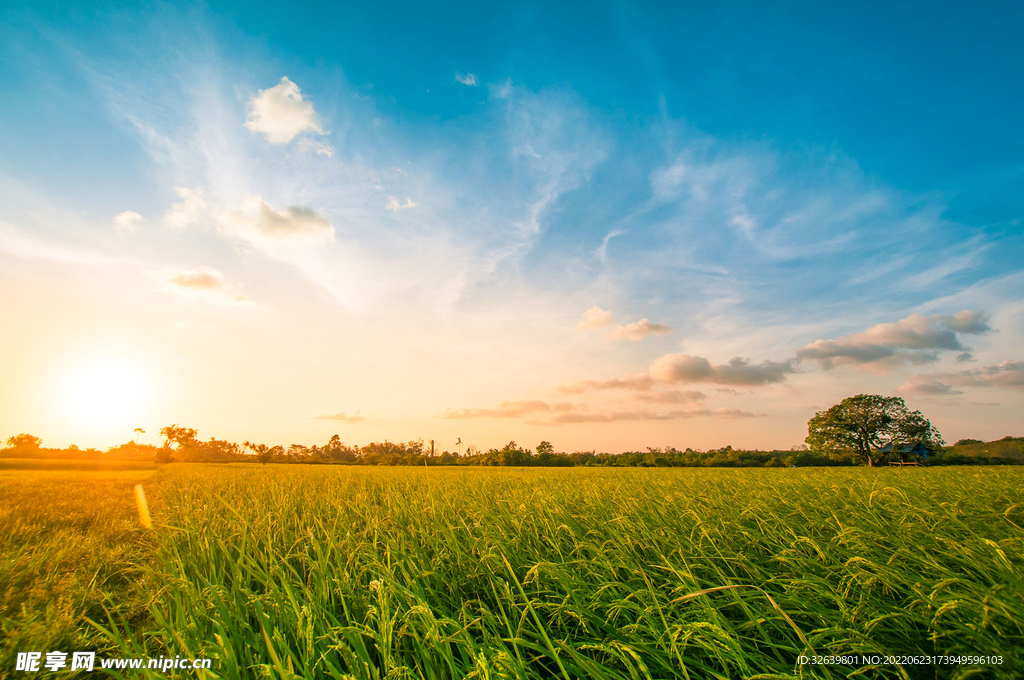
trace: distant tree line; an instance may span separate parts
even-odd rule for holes
[[[45,448],[39,438],[28,434],[15,435],[6,440],[7,447],[0,450],[0,457],[94,460],[146,460],[160,463],[185,462],[365,465],[549,467],[828,467],[860,465],[863,461],[854,455],[842,456],[800,447],[792,450],[741,450],[730,446],[704,451],[689,448],[681,450],[671,446],[615,454],[592,451],[556,452],[551,442],[541,441],[533,451],[512,441],[503,447],[480,451],[470,448],[464,453],[437,450],[422,440],[373,442],[364,446],[345,445],[336,434],[324,445],[271,446],[247,441],[239,444],[213,438],[201,440],[196,429],[172,425],[161,429],[162,446],[129,442],[103,451],[72,446],[65,449]],[[999,441],[986,443],[979,440],[960,440],[956,445],[935,451],[928,457],[930,465],[1024,464],[1024,438],[1007,437]]]

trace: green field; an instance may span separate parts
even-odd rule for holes
[[[897,469],[430,469],[174,464],[155,471],[0,471],[3,645],[0,674],[14,676],[15,651],[89,648],[132,656],[214,657],[212,677],[395,678],[633,678],[1024,677],[1024,470],[1012,467]],[[1001,666],[800,666],[799,655],[853,655],[997,655]],[[157,527],[147,532],[135,518],[132,485],[143,482]]]

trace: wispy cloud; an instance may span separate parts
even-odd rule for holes
[[[178,198],[177,202],[173,203],[164,215],[163,223],[171,228],[180,229],[206,225],[217,220],[215,207],[211,202],[205,189],[200,187],[194,188],[178,186],[173,189]]]
[[[463,74],[458,72],[455,76],[455,81],[467,86],[474,87],[478,86],[478,79],[476,75],[472,73]]]
[[[607,411],[590,413],[584,412],[564,413],[553,416],[550,421],[553,424],[592,423],[606,423],[622,421],[669,421],[702,417],[723,418],[744,418],[757,417],[755,413],[733,408],[719,408],[715,409],[699,408],[698,409],[676,410],[665,412],[661,412],[645,410],[639,411]]]
[[[606,234],[601,244],[594,252],[599,261],[604,262],[606,261],[607,254],[607,250],[610,240],[615,237],[625,234],[627,232],[620,230],[612,230]]]
[[[364,418],[357,414],[348,414],[343,412],[333,414],[316,416],[313,417],[314,420],[327,420],[347,424],[353,424],[363,422]]]
[[[387,201],[385,209],[393,212],[396,216],[400,211],[414,208],[418,205],[407,197],[404,203],[403,203],[397,198],[393,196],[387,196]]]
[[[609,338],[614,339],[626,339],[634,341],[640,341],[650,336],[668,335],[673,330],[667,325],[660,323],[652,323],[646,318],[639,321],[628,324],[624,326],[618,326],[610,332]]]
[[[307,137],[303,137],[296,143],[296,147],[299,151],[329,157],[333,155],[334,151],[334,147],[330,144],[324,141],[320,140],[311,139]]]
[[[4,222],[0,222],[0,253],[20,259],[29,260],[39,260],[89,266],[107,266],[118,263],[117,259],[102,251],[89,247],[78,247],[42,238],[37,235],[26,233],[22,230]]]
[[[955,395],[964,393],[934,378],[919,375],[917,376],[912,376],[904,383],[897,388],[896,392],[903,395],[916,396]]]
[[[564,402],[550,403],[538,400],[506,401],[495,408],[469,409],[446,409],[440,416],[447,419],[502,418],[530,417],[534,419],[541,418],[544,424],[553,425],[585,423],[607,423],[623,421],[667,421],[703,417],[728,418],[746,418],[756,416],[751,412],[734,408],[709,408],[701,406],[667,411],[607,408],[600,410],[592,410],[587,405]],[[685,398],[668,403],[689,403]]]
[[[620,390],[643,391],[650,390],[655,383],[649,374],[644,373],[602,380],[585,380],[557,387],[557,391],[568,393],[581,393],[589,391],[610,390]]]
[[[728,224],[739,238],[760,255],[772,261],[789,260],[836,251],[857,237],[853,226],[886,209],[889,196],[859,181],[861,191],[849,195],[831,187],[848,185],[858,173],[853,165],[834,158],[821,158],[820,164],[831,182],[819,177],[815,182],[797,181],[788,186],[777,179],[786,169],[787,160],[763,146],[732,147],[712,137],[688,130],[689,144],[669,165],[654,169],[649,176],[653,205],[670,206],[678,220],[691,224]]]
[[[706,395],[702,392],[690,390],[660,390],[662,391],[641,392],[636,395],[636,398],[642,401],[653,403],[670,404],[677,404],[701,402],[706,400]]]
[[[942,372],[929,375],[915,375],[901,388],[906,390],[921,389],[929,390],[933,393],[956,394],[951,386],[978,388],[1024,389],[1024,362],[1007,360],[995,365],[953,372]]]
[[[493,418],[510,418],[541,413],[572,411],[576,406],[568,402],[550,403],[538,400],[503,401],[495,408],[486,409],[474,408],[448,408],[441,414],[441,418],[452,419]]]
[[[959,244],[956,249],[962,254],[947,253],[946,257],[936,258],[937,262],[932,266],[906,276],[904,281],[905,285],[920,289],[928,288],[943,279],[952,275],[980,265],[982,261],[982,255],[990,246],[984,243],[978,244],[978,238],[967,244]],[[965,248],[969,251],[964,253]]]
[[[196,269],[181,269],[167,268],[151,272],[149,276],[157,289],[174,293],[190,298],[203,300],[210,303],[225,305],[252,305],[251,301],[235,291],[234,286],[228,284],[220,272],[210,267],[203,267]]]

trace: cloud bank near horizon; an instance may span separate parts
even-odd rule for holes
[[[357,413],[355,414],[347,414],[345,411],[333,414],[316,416],[313,417],[314,420],[326,420],[346,424],[353,424],[363,422],[365,419]]]
[[[958,335],[980,335],[992,332],[989,314],[974,310],[963,310],[954,314],[925,316],[916,313],[895,322],[878,324],[862,332],[834,340],[820,340],[802,347],[791,357],[783,361],[766,360],[754,365],[747,358],[735,357],[724,364],[715,364],[703,357],[677,353],[666,354],[653,361],[646,372],[599,380],[589,379],[554,387],[557,392],[576,395],[613,392],[632,393],[638,400],[653,404],[701,403],[708,397],[700,391],[665,389],[678,384],[708,384],[728,391],[736,387],[755,389],[775,385],[800,372],[797,368],[802,361],[813,361],[826,373],[838,367],[875,368],[881,363],[889,371],[905,364],[936,363],[941,352],[959,352],[956,362],[963,363],[968,352]],[[894,391],[909,396],[941,396],[963,394],[954,387],[994,387],[1008,389],[1024,387],[1024,362],[1006,361],[995,366],[926,375],[912,375]],[[671,412],[633,411],[586,413],[588,407],[562,403],[560,414],[551,419],[558,422],[613,422],[617,420],[667,420],[703,415],[750,416],[750,412],[722,407],[711,409],[703,407]],[[548,411],[552,408],[543,401],[522,401],[502,404],[534,404],[532,409],[447,409],[444,417],[519,417],[537,411]],[[585,313],[577,330],[607,327],[612,323],[611,313],[594,306]]]
[[[969,350],[961,342],[958,334],[978,335],[990,332],[989,315],[978,311],[964,310],[952,315],[934,315],[930,317],[914,314],[896,322],[876,325],[863,332],[834,340],[818,340],[799,349],[795,356],[796,362],[813,361],[828,371],[838,365],[857,365],[885,370],[899,365],[933,363],[937,361],[940,352],[949,351],[959,352],[961,361],[970,360]]]

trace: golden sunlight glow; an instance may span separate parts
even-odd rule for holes
[[[150,385],[144,370],[137,363],[125,358],[112,356],[93,359],[79,365],[69,373],[60,388],[60,398],[65,416],[78,428],[91,431],[121,429],[130,432],[142,416],[150,395]]]

